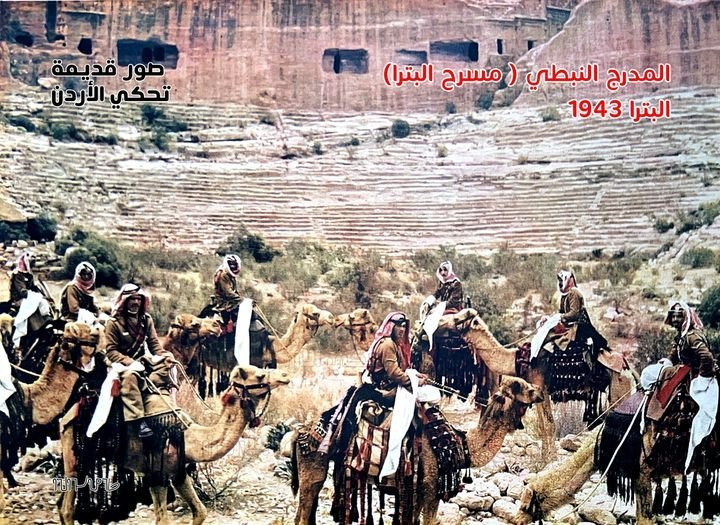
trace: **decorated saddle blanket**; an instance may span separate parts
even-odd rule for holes
[[[672,400],[680,393],[681,388],[687,389],[690,379],[689,374],[691,370],[689,366],[682,365],[670,366],[662,368],[657,381],[657,387],[654,391],[649,401],[646,417],[654,421],[661,421]]]

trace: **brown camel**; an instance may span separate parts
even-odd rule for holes
[[[292,361],[300,352],[316,333],[319,327],[324,326],[334,326],[334,317],[332,313],[326,310],[321,309],[312,304],[302,304],[297,311],[293,322],[288,328],[283,336],[279,338],[271,335],[269,338],[278,363],[287,363]]]
[[[216,423],[211,426],[204,426],[193,423],[185,430],[185,454],[187,463],[214,461],[224,456],[237,444],[247,424],[255,419],[257,406],[267,399],[273,389],[289,383],[290,379],[286,372],[275,369],[260,369],[251,365],[235,366],[230,375],[230,384],[221,397],[222,411]],[[207,510],[196,494],[190,476],[184,476],[182,482],[175,487],[191,509],[193,517],[192,525],[200,525],[207,517]],[[73,425],[68,425],[62,429],[61,442],[63,453],[64,477],[69,478],[77,475],[75,470],[76,462],[73,450]],[[151,489],[157,525],[166,525],[170,523],[167,510],[167,486],[156,486]],[[60,520],[63,525],[74,524],[75,493],[71,485],[69,492],[63,492],[60,504]],[[148,399],[148,404],[154,401]],[[184,464],[178,468],[185,468]]]
[[[174,319],[169,328],[168,333],[162,342],[163,349],[172,353],[176,360],[185,367],[194,359],[198,352],[202,340],[213,337],[216,338],[222,334],[221,320],[219,316],[211,318],[199,318],[191,314],[180,314]]]
[[[541,392],[533,385],[517,377],[505,377],[476,427],[468,431],[467,440],[473,467],[481,467],[489,462],[501,447],[506,435],[522,427],[521,419],[527,407],[542,400]],[[315,522],[315,514],[318,498],[329,468],[329,456],[314,453],[304,457],[300,452],[295,442],[293,453],[296,462],[299,498],[295,521],[296,525],[308,525]],[[422,506],[423,524],[428,525],[435,525],[437,521],[437,512],[440,500],[437,493],[438,465],[427,436],[423,436],[421,448],[421,459],[424,476],[422,482]]]
[[[595,468],[596,447],[600,443],[597,436],[599,429],[585,436],[579,449],[570,457],[537,476],[527,485],[521,498],[520,511],[514,521],[519,525],[527,525],[539,514],[544,514],[570,501],[573,495],[591,476]],[[639,473],[635,490],[636,516],[638,525],[652,525],[658,522],[652,511],[653,494],[652,487],[652,451],[657,439],[658,426],[656,421],[646,417],[646,428],[642,438],[639,457],[629,457],[618,454],[613,463],[635,461],[639,462]],[[673,476],[682,476],[686,450],[677,451],[677,464],[673,466]],[[720,429],[717,422],[713,430],[714,436],[707,438],[712,443],[717,443],[720,436]],[[664,463],[670,458],[663,458]]]
[[[31,384],[16,383],[22,395],[22,402],[25,410],[31,414],[32,424],[46,425],[62,414],[69,400],[75,385],[80,376],[80,371],[90,364],[95,354],[98,334],[96,330],[82,323],[68,323],[65,328],[63,338],[60,343],[51,348],[44,367],[38,379]],[[4,508],[6,504],[2,472],[0,472],[0,511]]]
[[[354,347],[359,352],[365,352],[373,342],[375,332],[379,328],[369,310],[362,308],[357,308],[354,311],[336,316],[334,325],[337,329],[341,327],[349,331]]]
[[[487,326],[473,308],[462,310],[458,313],[441,317],[437,330],[445,330],[454,329],[460,331],[465,339],[476,354],[476,358],[483,361],[493,373],[505,375],[516,375],[516,348],[506,348],[497,341]],[[545,381],[547,363],[541,359],[537,359],[537,364],[531,367],[526,379],[540,388],[543,392],[544,401],[538,405],[538,431],[542,440],[542,457],[546,462],[555,457],[555,427],[550,396],[547,391]],[[622,373],[609,369],[611,380],[609,400],[610,404],[631,391],[634,385],[632,375],[629,370]]]

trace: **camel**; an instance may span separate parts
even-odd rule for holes
[[[290,380],[286,372],[275,369],[260,369],[251,365],[235,366],[231,373],[229,386],[221,396],[222,411],[216,423],[211,426],[203,426],[191,422],[185,433],[185,455],[186,463],[193,463],[214,461],[224,456],[237,444],[247,424],[252,423],[257,416],[256,409],[263,400],[267,400],[272,390],[283,385],[289,384]],[[207,517],[207,510],[198,497],[189,476],[184,476],[181,482],[175,487],[191,509],[193,517],[192,521],[193,525],[200,525]],[[61,440],[63,455],[64,476],[68,479],[77,475],[75,468],[76,460],[73,450],[74,433],[72,424],[62,429]],[[167,508],[167,486],[153,486],[151,490],[157,525],[166,525],[170,524]],[[63,492],[60,503],[60,520],[63,525],[74,524],[75,491],[71,485],[69,492]],[[177,468],[185,468],[184,464]]]
[[[447,330],[452,329],[460,331],[476,355],[477,359],[483,361],[491,372],[504,375],[513,375],[517,374],[516,365],[516,348],[506,348],[497,341],[487,326],[474,309],[470,308],[451,315],[446,315],[440,318],[438,330]],[[527,379],[542,390],[544,401],[538,405],[538,429],[542,442],[542,457],[548,463],[555,455],[555,428],[551,400],[545,385],[546,363],[538,358],[538,363],[530,368]],[[608,368],[611,375],[609,404],[626,395],[633,387],[633,378],[630,370],[621,372]]]
[[[45,425],[51,422],[61,415],[69,400],[75,385],[84,369],[90,364],[94,357],[97,341],[97,331],[82,323],[70,323],[66,326],[61,343],[52,347],[39,378],[31,384],[15,382],[22,397],[22,404],[26,412],[31,414],[32,424]],[[0,475],[0,511],[4,508],[6,504],[1,472]]]
[[[210,318],[200,318],[196,317],[191,314],[181,314],[175,317],[168,330],[167,335],[162,342],[162,348],[166,351],[172,353],[176,360],[185,367],[194,359],[198,352],[201,342],[205,339],[213,337],[216,338],[222,334],[222,329],[220,320],[217,316]]]
[[[515,377],[505,377],[494,395],[487,409],[480,418],[478,425],[467,432],[467,441],[471,457],[471,467],[481,467],[489,462],[500,449],[506,435],[522,428],[521,419],[529,405],[542,401],[542,394],[538,388],[522,379]],[[308,525],[315,522],[315,512],[317,508],[318,498],[329,469],[329,456],[316,453],[304,456],[299,451],[296,440],[293,446],[293,477],[298,480],[293,485],[293,492],[299,496],[295,525]],[[437,493],[438,473],[437,461],[427,438],[424,434],[421,449],[421,459],[424,476],[420,490],[422,494],[421,502],[424,525],[435,525],[437,521],[437,512],[439,504],[439,497]]]
[[[334,324],[335,328],[343,328],[348,330],[352,339],[353,347],[360,352],[364,352],[369,348],[373,341],[375,333],[378,327],[369,310],[362,308],[357,308],[352,312],[336,316]]]
[[[599,456],[596,449],[602,443],[597,434],[602,431],[598,428],[584,438],[579,449],[569,458],[533,479],[525,488],[521,501],[520,511],[514,521],[519,525],[526,525],[542,514],[546,513],[570,501],[573,495],[591,476],[596,467],[596,460]],[[653,493],[652,488],[654,467],[651,463],[659,457],[652,452],[658,438],[659,424],[647,416],[644,420],[646,425],[638,455],[634,457],[621,448],[613,463],[639,462],[639,468],[635,488],[636,517],[638,525],[650,525],[659,522],[653,514]],[[681,450],[671,457],[662,457],[663,471],[669,467],[674,477],[683,475],[686,450]],[[702,443],[719,443],[720,427],[716,421],[712,434]],[[642,410],[646,407],[635,408],[640,402],[632,399],[627,402],[627,406],[635,410]],[[669,513],[673,513],[675,508],[675,491],[672,491],[671,504]],[[713,490],[709,487],[703,488],[701,483],[699,491],[702,495]],[[636,393],[639,398],[650,394]],[[624,433],[626,427],[617,429]],[[668,511],[663,506],[664,514]],[[687,505],[687,497],[683,505]]]
[[[326,310],[321,309],[311,304],[303,304],[298,307],[293,321],[282,337],[267,334],[263,328],[257,337],[263,338],[259,343],[260,349],[253,351],[253,338],[251,338],[251,364],[262,367],[269,365],[275,366],[273,361],[279,364],[289,363],[295,358],[316,333],[320,326],[332,326],[334,322],[334,315]],[[201,350],[200,357],[201,363],[208,367],[218,370],[223,373],[229,373],[237,363],[232,352],[225,349],[225,340],[216,345],[211,344]],[[212,315],[212,309],[209,305],[200,315]],[[189,362],[186,356],[184,359]],[[267,356],[272,353],[272,357]]]

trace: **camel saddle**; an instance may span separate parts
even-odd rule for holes
[[[678,365],[663,369],[658,380],[659,388],[654,392],[649,401],[646,415],[650,420],[659,421],[663,418],[667,409],[670,405],[670,401],[676,396],[680,387],[689,375],[691,368],[686,365]]]

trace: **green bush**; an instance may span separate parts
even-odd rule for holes
[[[318,141],[315,141],[312,146],[313,152],[316,155],[321,155],[324,153],[322,145],[322,143]]]
[[[714,251],[710,249],[702,247],[690,249],[683,253],[680,259],[681,264],[690,266],[692,268],[702,268],[714,266],[716,261],[716,255]]]
[[[541,117],[543,122],[556,121],[561,121],[561,115],[559,111],[555,106],[549,106],[544,108],[541,112]]]
[[[159,128],[154,128],[152,136],[151,141],[159,150],[164,151],[169,151],[169,141],[166,133],[163,129]]]
[[[266,244],[262,236],[258,234],[252,233],[244,226],[228,237],[224,243],[219,246],[216,252],[219,255],[224,255],[234,253],[241,255],[251,256],[258,263],[270,262],[279,252]]]
[[[64,269],[65,277],[69,279],[73,277],[76,266],[85,259],[96,267],[96,286],[106,286],[117,288],[121,286],[127,264],[125,257],[127,257],[117,242],[103,237],[96,233],[80,229],[75,229],[70,234],[70,239],[80,246],[72,250],[66,248],[64,256]],[[67,240],[60,242],[66,247]]]
[[[78,128],[72,123],[63,123],[51,122],[49,125],[49,132],[53,139],[61,141],[69,141],[92,142],[92,137],[86,132]]]
[[[393,122],[391,128],[391,132],[394,138],[405,138],[410,135],[410,126],[408,122],[402,119],[398,119]]]
[[[476,101],[476,107],[485,110],[489,110],[492,106],[493,101],[494,97],[494,93],[489,91],[481,94]]]
[[[655,230],[660,233],[664,233],[672,229],[675,225],[673,221],[663,217],[659,217],[655,219],[654,226]]]
[[[714,286],[706,291],[698,308],[698,314],[705,326],[716,329],[720,329],[720,286]]]
[[[647,329],[638,335],[637,342],[637,348],[634,355],[639,367],[642,368],[650,364],[656,363],[660,358],[667,357],[670,353],[673,347],[674,341],[674,331],[660,327]]]
[[[457,112],[457,108],[455,103],[451,101],[447,101],[449,102],[446,102],[445,109],[448,114],[456,114]]]
[[[27,223],[27,232],[30,238],[37,241],[44,242],[50,241],[54,239],[57,233],[57,219],[46,213],[42,213],[34,218],[29,219]]]
[[[17,127],[21,127],[30,132],[35,132],[36,128],[35,124],[27,117],[23,115],[11,115],[6,118],[6,121],[10,124]]]
[[[155,107],[149,104],[144,104],[140,107],[142,120],[146,125],[153,126],[159,119],[165,118],[164,110]]]
[[[26,229],[26,225],[22,223],[12,223],[0,221],[0,242],[7,243],[16,240],[26,240],[28,236]]]

